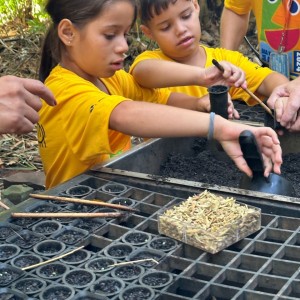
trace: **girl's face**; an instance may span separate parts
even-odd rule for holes
[[[123,68],[124,55],[128,49],[127,36],[131,27],[134,16],[134,9],[132,5],[129,1],[117,1],[113,2],[106,7],[99,16],[86,25],[83,29],[75,29],[70,45],[66,45],[67,51],[62,60],[61,64],[85,79],[92,81],[100,77],[110,77],[118,70]]]
[[[147,36],[156,41],[162,51],[168,56],[177,61],[181,61],[187,58],[199,49],[199,42],[201,35],[201,30],[199,18],[199,13],[200,9],[197,1],[177,0],[175,4],[170,3],[167,9],[162,11],[160,15],[155,15],[146,26],[142,25],[141,28]]]

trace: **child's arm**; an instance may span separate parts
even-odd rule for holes
[[[227,84],[231,86],[233,85],[237,87],[240,86],[246,87],[245,76],[244,71],[231,63],[224,61],[219,62],[225,70],[222,74],[214,65],[208,68],[204,68],[183,64],[177,62],[167,61],[156,59],[146,59],[137,63],[131,72],[137,82],[142,86],[149,88],[158,88],[178,86],[187,86],[191,85],[208,86],[215,84]]]
[[[280,173],[280,166],[282,163],[281,148],[276,132],[269,127],[252,127],[247,125],[234,123],[219,116],[215,116],[205,113],[162,105],[149,103],[138,101],[124,101],[115,107],[110,116],[109,124],[109,128],[130,135],[148,138],[163,137],[203,137],[209,135],[219,141],[225,151],[234,162],[240,170],[251,177],[252,173],[243,156],[239,143],[239,135],[244,130],[250,130],[254,133],[260,149],[264,155],[265,171],[265,177],[269,174],[272,169],[272,163],[273,161],[275,173]]]
[[[167,105],[172,106],[178,107],[179,108],[183,108],[191,110],[195,110],[201,112],[210,112],[211,110],[209,95],[208,94],[200,98],[198,98],[180,93],[178,93],[172,92],[168,100]],[[234,108],[234,106],[230,96],[228,93],[228,118],[231,119],[239,119],[239,116],[240,117],[238,113]]]

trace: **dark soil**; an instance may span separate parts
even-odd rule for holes
[[[122,284],[119,280],[111,278],[107,279],[103,279],[101,282],[101,280],[96,284],[94,285],[93,290],[93,291],[96,292],[109,295],[107,294],[114,294],[118,293],[121,289],[122,288]]]
[[[95,272],[102,272],[107,271],[113,268],[110,266],[112,265],[116,262],[114,260],[107,258],[97,258],[88,263],[87,267]]]
[[[42,267],[38,270],[39,275],[45,278],[51,279],[60,277],[61,276],[68,270],[67,267],[62,264],[56,263],[51,263],[53,264],[49,264]]]
[[[132,265],[134,266],[121,266],[114,270],[113,275],[114,273],[114,276],[124,280],[128,280],[137,278],[143,271],[143,269],[141,266],[137,265]]]
[[[83,250],[79,250],[67,256],[62,259],[60,260],[68,264],[75,264],[80,263],[86,260],[90,257],[89,253]]]
[[[167,238],[161,237],[163,238],[158,238],[151,241],[149,245],[150,245],[150,247],[157,250],[168,251],[172,250],[176,245],[176,241],[172,240],[174,239]]]
[[[66,244],[72,245],[76,243],[82,239],[85,235],[83,232],[78,231],[71,229],[67,229],[60,234],[56,236],[56,239]]]
[[[168,273],[157,272],[153,272],[153,273],[145,275],[141,280],[143,284],[153,287],[157,287],[165,285],[172,279],[172,275]]]
[[[171,153],[168,158],[165,164],[161,165],[160,175],[164,177],[171,177],[186,180],[218,185],[239,188],[239,183],[242,177],[242,172],[240,172],[232,161],[222,161],[217,159],[207,148],[207,143],[206,139],[200,138],[195,140],[195,143],[193,148],[194,154],[190,156],[187,156],[181,153]],[[300,197],[300,187],[299,183],[300,173],[300,153],[298,154],[288,154],[283,157],[284,162],[281,169],[282,173],[281,175],[292,183],[296,193],[296,197]]]
[[[145,233],[141,232],[134,232],[127,234],[125,238],[124,239],[125,241],[134,245],[139,245],[147,243],[149,239],[149,235]]]
[[[43,235],[37,234],[29,230],[25,230],[23,231],[18,233],[18,235],[13,236],[8,239],[8,241],[18,246],[23,249],[27,249],[32,247],[34,245],[46,238]]]
[[[41,234],[49,235],[53,233],[59,229],[60,224],[55,221],[44,221],[38,224],[34,227],[34,231]]]
[[[124,292],[122,295],[123,299],[126,300],[135,300],[139,299],[140,300],[146,299],[150,299],[154,296],[153,295],[150,290],[146,287],[133,287],[125,291]]]
[[[48,290],[43,293],[43,300],[64,300],[69,298],[72,294],[72,290],[66,287],[60,287],[56,286]]]
[[[22,268],[36,264],[42,261],[41,260],[38,256],[31,255],[29,254],[27,255],[23,255],[15,258],[13,262],[16,267]]]
[[[14,286],[14,288],[26,294],[33,294],[39,291],[45,286],[45,282],[43,280],[36,278],[29,278],[18,281]]]
[[[21,276],[20,275],[18,272],[17,272],[9,268],[2,268],[0,271],[0,287],[2,287],[6,286],[14,281]]]
[[[20,250],[20,248],[16,247],[13,245],[6,245],[4,244],[0,246],[0,261],[4,261],[9,259],[17,255]]]
[[[129,245],[125,245],[119,244],[121,245],[113,245],[107,249],[107,254],[113,257],[118,258],[123,258],[129,255],[133,250]]]
[[[95,278],[94,277],[92,273],[86,270],[73,270],[64,276],[65,277],[64,279],[67,284],[78,287],[84,287],[93,282]]]
[[[76,227],[90,232],[90,233],[93,232],[102,226],[106,223],[105,220],[101,219],[97,219],[93,218],[94,219],[85,218],[81,218],[83,219],[79,219],[72,223],[72,225]]]

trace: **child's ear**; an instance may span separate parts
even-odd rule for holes
[[[58,35],[62,42],[66,45],[71,45],[72,42],[74,37],[75,37],[75,29],[72,23],[69,19],[64,19],[62,20],[61,20],[58,26]]]
[[[200,6],[197,0],[193,0],[193,3],[196,10],[200,13]]]
[[[140,25],[140,28],[144,35],[150,39],[154,40],[153,36],[152,35],[151,31],[148,27],[144,25]]]

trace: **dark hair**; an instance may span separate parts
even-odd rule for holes
[[[141,23],[146,25],[154,16],[155,15],[160,15],[160,13],[168,8],[170,4],[174,4],[178,1],[176,0],[138,0],[139,12],[139,16]]]
[[[134,19],[132,25],[135,22],[137,14],[137,9],[135,0],[48,0],[45,8],[53,22],[46,34],[42,48],[41,59],[39,70],[39,78],[43,83],[50,73],[53,67],[54,67],[59,63],[61,56],[61,52],[64,47],[58,36],[57,27],[61,20],[68,19],[79,28],[83,28],[88,23],[97,17],[103,11],[105,7],[115,2],[122,1],[127,1],[133,4],[134,8]]]

